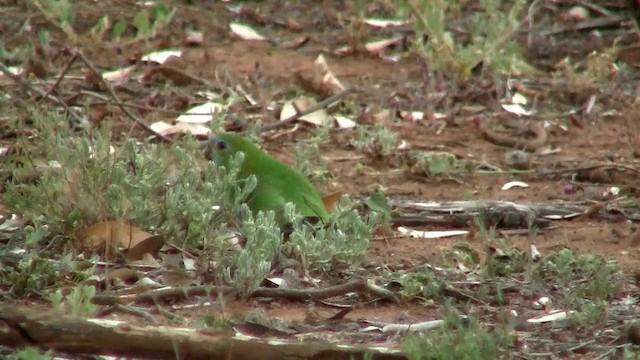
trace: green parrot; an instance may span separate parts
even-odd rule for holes
[[[270,156],[244,137],[234,134],[227,133],[209,138],[207,145],[207,157],[217,165],[228,167],[231,158],[238,152],[244,152],[244,160],[239,170],[238,179],[245,179],[254,174],[258,182],[256,187],[247,200],[247,204],[254,214],[260,211],[274,210],[276,216],[276,220],[280,227],[284,228],[288,226],[283,213],[284,205],[288,202],[295,204],[296,212],[305,217],[318,219],[324,223],[328,220],[329,214],[318,191],[309,181],[306,177],[286,164]]]

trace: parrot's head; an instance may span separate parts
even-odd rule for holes
[[[226,133],[210,137],[207,142],[206,151],[205,153],[207,158],[219,166],[223,166],[227,167],[231,158],[239,151],[244,152],[246,157],[248,152],[252,152],[255,147],[252,143],[239,135]]]

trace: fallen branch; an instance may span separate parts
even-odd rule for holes
[[[313,288],[309,289],[290,289],[268,288],[260,288],[256,290],[249,295],[250,298],[265,298],[265,297],[286,299],[291,300],[320,300],[347,294],[351,292],[356,292],[371,295],[397,303],[400,302],[394,293],[363,279],[364,280],[355,280],[342,284],[322,289]],[[216,286],[202,285],[185,288],[166,288],[148,291],[143,293],[122,295],[102,294],[96,295],[92,300],[93,303],[99,305],[109,305],[150,302],[156,303],[160,301],[177,300],[185,300],[191,297],[196,296],[227,295],[236,292],[233,288],[226,286]]]
[[[206,332],[187,328],[149,326],[151,327],[136,326],[119,321],[96,319],[84,319],[60,314],[56,311],[44,312],[36,312],[31,308],[12,305],[0,305],[0,345],[16,348],[27,346],[35,346],[74,355],[86,354],[159,359],[284,359],[362,359],[367,353],[370,359],[406,359],[405,355],[398,351],[360,346],[342,345],[315,342],[285,341],[281,339],[274,341],[251,338],[240,339],[233,333],[210,331]]]
[[[151,134],[157,137],[166,142],[170,142],[172,140],[165,136],[155,131],[139,119],[124,106],[123,106],[121,101],[109,83],[104,79],[102,75],[95,67],[85,56],[81,51],[76,52],[76,56],[85,63],[90,70],[95,76],[105,87],[115,102],[115,103],[124,113],[128,117],[132,120],[138,125]]]

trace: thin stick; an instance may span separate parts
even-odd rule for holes
[[[269,131],[283,126],[293,122],[297,120],[303,116],[307,115],[316,111],[327,107],[331,104],[343,98],[352,93],[356,92],[356,89],[352,87],[348,87],[348,88],[339,93],[332,96],[313,106],[306,109],[302,111],[296,111],[296,114],[275,123],[263,126],[260,131],[263,132]]]
[[[27,90],[34,92],[41,96],[50,100],[57,104],[61,105],[67,112],[70,115],[80,124],[83,122],[82,117],[74,112],[63,100],[55,96],[33,86],[16,75],[11,72],[3,63],[0,63],[0,71],[10,78],[15,82]]]
[[[43,100],[48,96],[53,93],[53,92],[60,83],[67,73],[72,65],[77,59],[77,55],[75,53],[74,55],[71,59],[67,64],[54,83],[51,88],[47,91],[45,95],[41,100],[37,102],[36,107],[40,106]]]
[[[162,140],[167,142],[171,142],[171,140],[165,136],[155,131],[148,126],[139,119],[124,106],[123,106],[121,101],[109,83],[103,78],[101,74],[95,67],[85,56],[80,50],[76,54],[89,68],[105,87],[111,96],[115,101],[117,106],[132,120],[152,135],[156,136]]]

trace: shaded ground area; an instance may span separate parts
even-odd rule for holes
[[[328,141],[320,144],[319,159],[328,161],[330,180],[320,184],[324,193],[340,191],[364,198],[380,188],[392,201],[441,202],[463,200],[582,205],[589,210],[570,219],[550,222],[550,227],[536,232],[500,233],[489,240],[474,223],[462,229],[471,231],[465,236],[428,239],[405,236],[396,231],[376,233],[362,267],[353,271],[357,277],[383,276],[386,271],[414,271],[426,265],[454,267],[455,271],[445,276],[467,295],[490,283],[494,291],[497,283],[484,280],[474,283],[457,272],[455,259],[461,243],[483,259],[497,249],[514,258],[534,244],[543,257],[563,249],[615,259],[625,274],[618,295],[599,311],[613,315],[600,322],[558,330],[549,324],[534,326],[519,319],[512,329],[517,334],[509,352],[528,359],[534,352],[548,357],[589,358],[621,356],[616,347],[627,343],[621,324],[634,316],[636,309],[621,311],[617,306],[625,296],[638,296],[634,278],[640,264],[639,189],[640,122],[635,107],[639,74],[632,44],[637,39],[632,21],[617,3],[592,4],[585,19],[567,15],[577,2],[544,4],[532,28],[523,26],[513,37],[523,47],[526,59],[539,71],[535,76],[485,76],[481,65],[470,79],[461,80],[434,70],[409,47],[414,38],[410,27],[380,29],[356,24],[353,4],[348,1],[312,1],[227,4],[197,0],[188,4],[170,4],[177,9],[169,25],[147,41],[115,46],[86,42],[77,47],[99,70],[121,69],[151,50],[182,48],[183,54],[167,66],[178,71],[145,72],[146,84],[129,82],[117,89],[122,102],[180,112],[197,102],[194,93],[207,89],[224,92],[240,87],[257,102],[236,104],[229,108],[225,127],[246,129],[250,122],[273,123],[284,100],[303,90],[322,99],[328,96],[318,84],[315,60],[323,53],[334,76],[359,91],[346,97],[334,112],[348,112],[357,124],[378,124],[398,134],[400,145],[390,156],[379,157],[354,148],[355,129],[331,129]],[[17,4],[0,9],[4,48],[11,49],[28,42],[41,57],[31,57],[29,64],[32,77],[51,87],[74,51],[61,31],[32,6]],[[173,310],[188,325],[199,325],[208,314],[218,313],[222,319],[250,312],[270,321],[266,327],[277,328],[274,322],[310,324],[315,319],[329,319],[339,310],[326,304],[256,299],[243,302],[231,300],[203,308]],[[507,307],[482,300],[473,304],[471,310],[457,306],[492,325],[508,308],[530,316],[546,312],[531,306],[540,295],[548,296],[562,304],[562,288],[530,288],[511,278],[502,296],[509,299]],[[440,304],[430,298],[396,303],[359,304],[346,315],[347,319],[407,323],[421,322],[440,318]],[[295,162],[294,149],[311,136],[315,126],[298,122],[262,134],[263,147],[275,156],[291,164]],[[114,18],[132,18],[139,10],[138,4],[124,0],[77,5],[75,27],[79,34],[90,29],[104,13]],[[437,175],[416,171],[409,152],[415,150],[449,152],[459,162],[474,163],[474,170]],[[94,123],[111,120],[116,137],[128,134],[147,136],[140,128],[130,132],[131,122],[113,103],[91,106]],[[529,153],[524,169],[512,169],[505,159],[525,145],[501,146],[500,136],[535,142],[535,126],[542,126],[545,139]],[[84,86],[87,69],[76,63],[53,94],[67,100]],[[248,24],[273,41],[245,41],[230,35],[228,24],[235,20]],[[396,347],[402,340],[386,334],[372,337],[344,329],[353,343],[375,343]],[[516,92],[526,95],[532,115],[518,116],[501,106]],[[399,35],[403,40],[375,55],[361,48],[368,40]],[[146,124],[176,117],[171,113],[136,109]],[[394,17],[383,3],[371,2],[366,16]],[[2,143],[11,148],[23,134],[8,127],[4,129]],[[42,28],[50,30],[51,41],[48,47],[39,46],[34,34]],[[190,30],[199,30],[204,36],[203,43],[185,44]],[[529,186],[503,190],[504,183],[521,180]],[[13,92],[19,86],[5,76],[1,86]],[[343,56],[334,53],[343,46],[354,46],[357,50]],[[450,230],[450,225],[430,225],[416,230]],[[143,324],[142,318],[122,315],[118,318]],[[342,273],[326,275],[338,279],[349,277]],[[417,118],[410,118],[405,112],[421,112]],[[619,43],[620,52],[611,51],[614,41]],[[463,299],[449,294],[448,298],[463,303]],[[29,299],[17,299],[17,303],[30,304]],[[522,133],[534,132],[533,141]],[[399,55],[397,63],[386,55]],[[519,129],[503,125],[517,122]],[[93,90],[106,95],[105,88]]]

